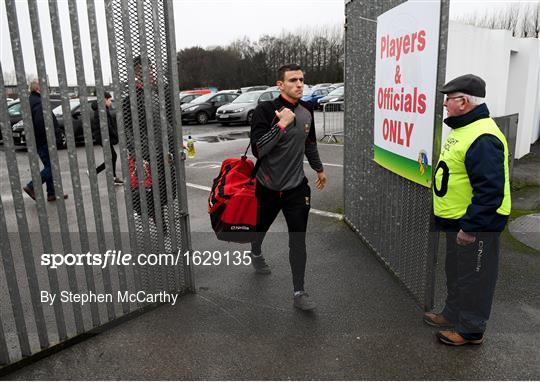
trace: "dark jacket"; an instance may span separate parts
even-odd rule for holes
[[[169,152],[167,146],[165,152],[162,142],[163,135],[165,135],[170,143],[174,136],[172,115],[173,105],[169,90],[165,86],[165,108],[167,115],[167,125],[162,127],[159,109],[160,104],[156,101],[158,96],[157,89],[151,89],[150,93],[152,97],[150,122],[152,123],[148,127],[145,100],[145,90],[141,87],[137,87],[135,93],[135,98],[136,110],[131,111],[131,100],[128,92],[124,94],[122,101],[124,132],[126,139],[126,143],[129,154],[136,162],[143,160],[147,162],[151,162],[149,142],[149,130],[150,128],[154,136],[153,142],[156,153],[157,176],[159,181],[161,204],[166,206],[167,200],[164,154]],[[168,166],[173,183],[172,191],[173,193],[173,198],[176,198],[176,188],[174,184],[176,177],[175,169],[173,165]],[[140,145],[142,158],[137,157],[135,148],[135,144],[137,140]],[[171,153],[170,163],[174,163],[174,153]],[[139,133],[138,138],[135,130],[138,125]],[[135,114],[138,120],[137,126],[135,125]]]
[[[91,105],[94,112],[93,116],[92,121],[91,129],[94,143],[101,145],[102,143],[101,131],[99,121],[99,110],[98,106],[97,101],[93,101]],[[107,121],[110,143],[114,145],[118,144],[118,135],[116,121],[112,116],[110,112],[109,108],[106,107]]]
[[[31,92],[29,98],[29,102],[31,110],[32,119],[35,139],[37,147],[47,146],[47,138],[41,97],[39,93],[35,92]],[[59,130],[58,122],[55,115],[52,114],[53,123],[55,132]]]
[[[136,112],[140,137],[140,141],[143,160],[150,161],[149,138],[149,134],[148,130],[145,100],[145,90],[141,87],[137,87],[135,92],[136,108]],[[135,144],[136,138],[134,120],[131,108],[131,104],[129,94],[126,94],[122,102],[124,121],[124,128],[126,137],[127,147],[131,155],[135,156]],[[152,103],[152,114],[151,118],[154,136],[154,140],[158,162],[160,162],[163,155],[162,140],[162,129],[166,133],[165,127],[161,127],[159,115],[159,105]],[[152,91],[152,97],[158,97]]]
[[[472,144],[466,154],[465,165],[473,191],[473,197],[465,215],[459,219],[447,219],[435,217],[437,228],[444,231],[457,231],[461,229],[465,232],[502,232],[507,222],[508,216],[500,215],[495,211],[501,206],[504,196],[505,175],[504,168],[505,159],[503,143],[496,137],[490,134],[485,134],[477,138]],[[463,116],[449,117],[443,121],[454,130],[470,124],[480,119],[489,118],[489,111],[486,105],[482,104]]]

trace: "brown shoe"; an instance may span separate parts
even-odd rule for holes
[[[425,313],[423,317],[423,321],[427,324],[434,327],[445,327],[450,328],[454,327],[454,323],[451,322],[445,318],[442,314],[438,313],[427,312],[429,313]]]
[[[58,197],[54,195],[50,195],[52,196],[47,196],[47,201],[50,202],[56,201],[59,197]],[[66,194],[64,194],[63,199],[67,199],[68,197],[68,195]]]
[[[445,344],[453,346],[460,346],[468,344],[476,345],[480,345],[484,342],[484,337],[476,340],[463,338],[459,333],[452,331],[439,331],[437,334],[438,339]]]
[[[23,188],[23,189],[31,198],[32,199],[35,201],[36,200],[35,198],[35,194],[34,190],[26,186],[24,187]]]

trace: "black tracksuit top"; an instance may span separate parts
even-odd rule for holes
[[[280,95],[278,98],[272,101],[261,102],[255,109],[252,121],[251,136],[252,152],[261,162],[257,175],[257,181],[265,187],[275,191],[287,191],[300,185],[305,177],[303,159],[305,155],[312,169],[318,172],[323,171],[323,165],[320,159],[317,147],[313,111],[309,105],[301,100],[295,104],[291,104]],[[283,107],[288,108],[296,114],[295,121],[283,130],[277,125],[279,121],[275,114],[275,110],[279,110]]]

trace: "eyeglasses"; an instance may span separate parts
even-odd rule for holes
[[[460,96],[450,97],[447,96],[445,100],[446,101],[453,99],[465,98],[465,96],[461,95]]]

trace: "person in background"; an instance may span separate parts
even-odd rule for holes
[[[41,176],[41,184],[46,183],[47,201],[52,202],[57,200],[54,187],[47,138],[41,96],[41,89],[38,81],[34,80],[30,84],[29,88],[30,92],[29,100],[31,111],[34,134],[38,155],[44,167],[40,174]],[[31,181],[22,189],[35,201],[35,192],[33,182]],[[53,113],[52,118],[55,131],[58,131],[59,127],[56,117]],[[67,199],[68,195],[66,193],[62,198]]]
[[[118,144],[118,133],[115,119],[111,114],[110,110],[112,103],[112,97],[109,92],[105,92],[104,94],[106,114],[107,114],[107,123],[109,134],[109,141],[112,158],[112,170],[114,178],[114,185],[123,185],[123,180],[116,176],[116,168],[117,154],[114,148],[114,145]],[[94,141],[97,144],[102,145],[102,141],[99,118],[99,110],[97,101],[93,101],[91,106],[94,111],[92,122],[92,133]],[[105,169],[105,163],[103,163],[96,168],[97,175]]]

